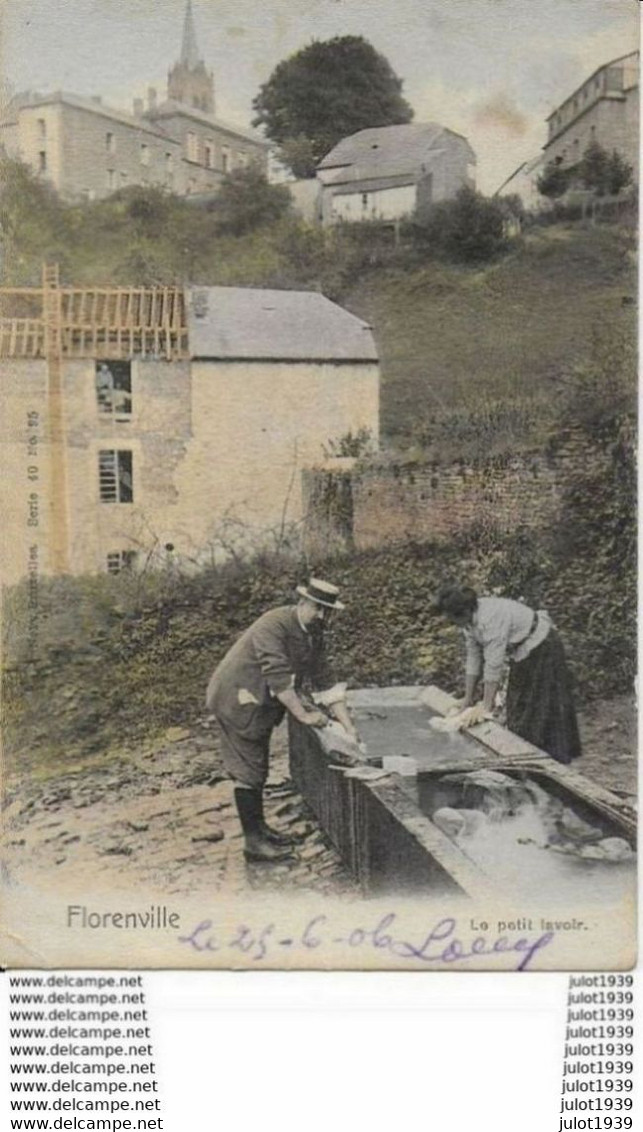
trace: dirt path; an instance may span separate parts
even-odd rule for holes
[[[287,888],[321,892],[354,893],[355,885],[287,777],[286,729],[281,728],[274,739],[271,777],[265,793],[266,816],[273,826],[302,835],[292,859],[274,866],[248,865],[243,856],[243,844],[234,805],[232,784],[223,776],[216,738],[207,720],[191,730],[173,727],[154,748],[121,755],[107,764],[98,756],[78,771],[52,776],[43,783],[10,783],[5,814],[4,871],[11,883],[53,876],[62,880],[91,876],[96,881],[128,888],[142,886],[174,894],[207,890],[211,895],[224,887],[228,893],[256,887],[267,890]]]
[[[288,778],[285,728],[280,728],[274,740],[271,778],[266,791],[266,814],[272,825],[304,835],[292,859],[276,866],[247,865],[229,782],[222,773],[215,732],[209,720],[199,720],[192,729],[171,728],[157,745],[105,759],[99,755],[72,772],[53,774],[42,782],[12,780],[8,785],[4,825],[4,872],[10,883],[92,879],[129,888],[147,887],[173,894],[248,890],[303,890],[352,897],[358,889]],[[631,800],[636,788],[635,712],[630,698],[624,697],[594,705],[580,717],[585,753],[577,768],[585,775]]]

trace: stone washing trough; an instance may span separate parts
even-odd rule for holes
[[[494,722],[487,721],[460,734],[433,730],[430,718],[446,714],[455,701],[438,688],[392,687],[349,692],[352,712],[368,749],[368,762],[347,768],[324,732],[300,725],[289,716],[290,772],[297,787],[365,894],[424,893],[490,898],[501,894],[527,898],[535,893],[556,902],[610,902],[633,891],[636,814],[623,800],[555,760]]]

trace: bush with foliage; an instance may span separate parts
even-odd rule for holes
[[[236,170],[226,176],[210,207],[216,222],[217,231],[237,236],[244,235],[259,228],[274,224],[287,213],[291,205],[291,195],[286,185],[270,184],[265,175],[255,164]]]
[[[419,240],[429,252],[456,262],[475,263],[488,261],[505,249],[507,245],[505,230],[506,215],[504,207],[498,198],[487,198],[468,186],[463,186],[453,199],[418,209],[415,217]]]
[[[328,458],[339,458],[346,457],[358,459],[374,454],[376,444],[376,440],[371,429],[363,426],[354,431],[350,430],[339,438],[329,439],[324,448],[324,455]]]
[[[599,197],[609,194],[616,195],[633,181],[633,168],[618,151],[613,150],[610,154],[594,140],[585,151],[579,167],[580,178],[585,188],[593,190]]]
[[[534,449],[535,440],[550,431],[552,415],[549,397],[536,394],[512,398],[491,397],[480,391],[473,399],[473,403],[434,409],[418,415],[418,421],[410,439],[412,448],[418,446],[425,459],[450,460],[455,452],[460,458],[479,462],[495,455],[516,454]]]
[[[68,211],[49,184],[35,176],[25,164],[9,159],[1,159],[0,164],[0,242],[2,250],[2,274],[5,285],[29,284],[39,280],[41,267],[44,261],[59,263],[63,269],[73,256],[74,233]]]
[[[542,173],[537,179],[537,189],[541,195],[554,200],[564,195],[570,186],[573,170],[569,167],[564,167],[559,161],[551,160],[546,165]]]

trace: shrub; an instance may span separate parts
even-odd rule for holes
[[[569,168],[565,168],[558,162],[551,160],[545,167],[542,174],[537,178],[537,187],[540,194],[546,197],[553,199],[563,196],[569,187],[573,171]]]
[[[435,410],[419,419],[411,438],[411,444],[420,447],[424,458],[443,459],[463,458],[478,461],[493,455],[509,453],[514,455],[526,449],[532,449],[542,434],[547,432],[551,423],[548,399],[544,397],[494,398],[482,393],[476,394],[473,403]]]
[[[329,439],[327,445],[324,446],[324,454],[327,458],[342,457],[362,458],[373,453],[375,446],[375,439],[371,429],[363,426],[354,432],[350,430],[342,436],[336,439]]]
[[[233,171],[224,180],[211,206],[219,232],[240,236],[261,227],[275,223],[287,212],[291,204],[291,197],[287,186],[269,184],[263,172],[253,164],[246,168]]]
[[[633,166],[627,162],[618,151],[614,150],[610,156],[608,163],[608,179],[607,184],[608,192],[615,195],[619,194],[621,190],[629,185],[633,182]]]
[[[487,261],[506,248],[507,242],[505,234],[505,211],[499,200],[486,198],[474,190],[466,186],[461,189],[453,200],[443,202],[418,210],[416,217],[421,241],[428,249],[438,255],[454,261],[474,263]]]
[[[579,169],[581,179],[585,187],[592,190],[599,196],[610,194],[616,195],[633,180],[633,168],[618,151],[614,150],[610,154],[594,140],[585,151]]]
[[[67,211],[50,185],[36,177],[26,165],[12,159],[2,159],[0,163],[0,236],[2,243],[3,277],[6,285],[39,285],[43,261],[58,262],[63,270],[73,255],[74,234],[69,223]]]

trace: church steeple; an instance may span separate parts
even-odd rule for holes
[[[184,20],[182,45],[180,59],[181,64],[190,69],[194,69],[201,62],[198,51],[191,0],[187,0],[186,10]]]
[[[168,98],[200,110],[211,115],[215,113],[214,94],[214,85],[212,73],[207,70],[199,54],[191,0],[187,0],[184,22],[180,59],[168,74]]]

